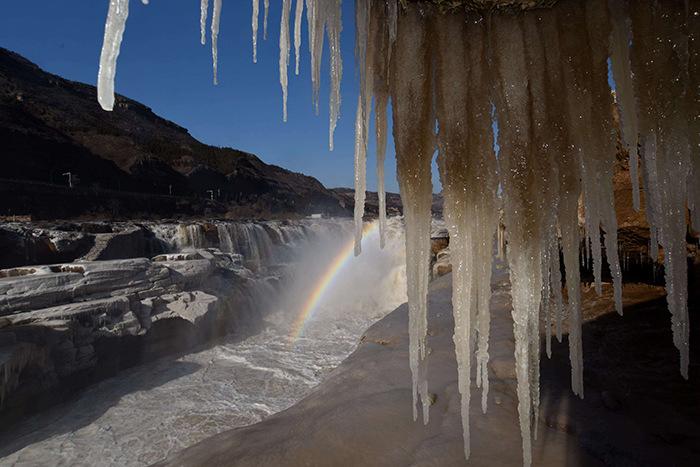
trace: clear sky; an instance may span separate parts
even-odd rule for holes
[[[303,27],[300,76],[293,75],[294,52],[293,47],[290,62],[288,122],[282,123],[282,102],[278,68],[281,0],[270,0],[268,40],[262,41],[262,0],[257,64],[252,63],[251,24],[252,2],[248,0],[223,0],[219,46],[219,85],[213,87],[209,38],[204,48],[199,41],[199,0],[151,0],[147,7],[138,0],[131,0],[130,13],[117,71],[116,86],[117,92],[146,104],[158,114],[187,128],[194,137],[208,144],[231,147],[254,153],[267,162],[317,177],[327,186],[353,186],[354,121],[358,81],[354,58],[354,1],[343,1],[343,32],[341,36],[344,64],[341,117],[336,132],[335,151],[328,151],[328,50],[324,50],[320,116],[315,116],[311,104],[311,90],[306,20]],[[0,45],[23,55],[48,71],[73,80],[95,84],[108,4],[108,0],[34,0],[30,1],[4,1],[0,18]],[[390,142],[386,165],[387,190],[398,191],[395,173],[394,148]],[[372,143],[368,163],[368,189],[376,188],[374,147]]]

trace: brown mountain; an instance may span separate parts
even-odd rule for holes
[[[233,149],[209,146],[193,138],[187,130],[155,114],[150,108],[123,96],[117,96],[114,112],[103,112],[96,102],[96,87],[68,80],[46,72],[16,53],[0,48],[0,157],[2,169],[0,173],[0,215],[30,215],[37,218],[72,217],[89,215],[122,217],[140,215],[152,217],[162,216],[215,214],[242,217],[301,215],[318,212],[336,215],[348,214],[348,210],[341,206],[341,198],[314,178],[265,163],[254,155]],[[68,188],[67,172],[73,173],[74,188]]]

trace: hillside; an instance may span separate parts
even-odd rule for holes
[[[206,212],[235,217],[269,217],[320,212],[335,215],[349,214],[339,197],[314,178],[265,163],[254,155],[233,149],[209,146],[193,138],[186,129],[160,117],[143,104],[119,95],[113,112],[103,112],[97,103],[95,87],[67,80],[46,72],[16,53],[0,48],[0,156],[3,168],[0,177],[0,215],[30,215],[36,218],[113,215],[120,216],[145,215],[149,216],[196,215]],[[79,179],[72,190],[67,187],[67,171]]]

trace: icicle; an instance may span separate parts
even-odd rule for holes
[[[595,231],[595,237],[590,239],[593,250],[591,256],[598,257],[600,245],[599,219],[598,215],[599,211],[595,205],[597,198],[593,196],[595,184],[590,173],[591,168],[585,162],[585,157],[596,152],[589,147],[594,136],[590,134],[592,100],[589,84],[586,80],[591,63],[588,40],[584,13],[579,5],[572,3],[561,4],[557,12],[557,24],[561,49],[561,61],[567,117],[568,137],[571,141],[573,152],[569,161],[560,160],[560,173],[567,174],[566,186],[562,180],[560,191],[561,195],[559,221],[562,238],[562,248],[566,275],[569,315],[569,352],[572,369],[571,376],[572,391],[583,398],[583,369],[581,327],[580,279],[578,251],[580,243],[578,221],[578,201],[580,192],[577,177],[581,179],[584,191],[588,186],[588,205],[586,211],[587,232]],[[597,264],[594,259],[594,270]]]
[[[331,152],[334,148],[334,133],[340,113],[341,97],[340,88],[342,76],[342,58],[340,42],[340,35],[342,30],[341,9],[341,0],[331,0],[325,5],[328,10],[325,12],[327,16],[326,28],[328,36],[330,55],[330,79],[331,77],[329,108],[329,148]]]
[[[562,320],[564,312],[562,288],[562,283],[559,244],[553,243],[551,246],[552,250],[550,253],[550,279],[551,283],[550,287],[554,295],[554,315],[556,318],[556,335],[558,342],[562,343]],[[551,349],[548,342],[548,357],[551,357]]]
[[[499,228],[495,198],[497,183],[491,126],[489,80],[484,52],[484,23],[465,22],[459,15],[437,16],[434,27],[437,34],[436,75],[436,110],[440,130],[438,162],[443,189],[446,225],[450,233],[450,244],[453,267],[453,310],[455,322],[454,342],[457,359],[465,455],[470,455],[469,419],[471,364],[474,337],[478,335],[476,383],[482,390],[482,411],[486,411],[489,385],[488,380],[488,346],[490,319],[490,285],[494,235]],[[463,76],[459,81],[454,76]]]
[[[288,65],[290,53],[290,41],[289,26],[291,7],[291,0],[283,0],[280,30],[280,37],[279,42],[280,52],[279,63],[280,79],[283,95],[283,121],[287,122],[287,108],[288,86]]]
[[[491,73],[488,65],[487,52],[486,25],[481,20],[468,23],[469,51],[468,61],[472,64],[469,72],[470,90],[468,104],[471,111],[469,115],[468,127],[471,133],[469,143],[471,157],[476,159],[476,169],[472,171],[472,186],[478,187],[476,204],[477,210],[473,218],[480,220],[474,227],[472,252],[475,252],[475,273],[473,278],[477,295],[476,312],[476,328],[478,336],[476,361],[477,365],[476,377],[478,385],[482,390],[481,404],[482,412],[486,413],[489,390],[488,366],[489,355],[491,280],[494,232],[499,231],[500,221],[498,192],[498,177],[497,160],[494,153],[492,110]]]
[[[616,94],[622,122],[622,138],[625,146],[629,153],[629,169],[632,186],[633,208],[638,212],[640,208],[640,198],[638,164],[638,126],[636,101],[629,52],[631,39],[631,23],[627,10],[629,6],[626,0],[608,0],[612,22],[611,41],[611,56],[612,66],[616,87]]]
[[[541,279],[540,256],[541,220],[539,216],[541,186],[537,181],[541,160],[536,157],[530,136],[533,131],[529,108],[531,104],[527,80],[522,79],[528,72],[525,59],[526,51],[522,29],[518,17],[500,14],[492,19],[494,48],[498,53],[493,53],[498,94],[496,106],[499,125],[499,139],[509,143],[500,146],[499,161],[504,175],[501,179],[504,193],[505,224],[508,231],[509,245],[508,258],[510,273],[514,328],[518,404],[524,464],[530,467],[532,460],[531,446],[532,440],[533,383],[534,339],[539,340],[539,335],[533,335],[541,301]]]
[[[257,64],[257,44],[258,36],[259,14],[259,0],[252,0],[252,36],[253,58],[253,62]]]
[[[200,7],[200,31],[201,37],[200,41],[202,45],[206,45],[206,24],[208,13],[208,0],[201,0]]]
[[[544,316],[545,334],[545,346],[547,357],[551,359],[551,342],[552,298],[550,265],[550,260],[549,256],[552,252],[548,251],[543,254],[541,259],[542,263],[542,275],[543,279],[542,290],[541,314]]]
[[[299,76],[300,56],[301,38],[302,18],[304,6],[304,0],[296,0],[296,6],[294,28],[294,37],[295,59],[295,74]]]
[[[129,0],[110,0],[109,8],[106,23],[102,49],[101,53],[97,87],[98,91],[98,100],[103,110],[112,111],[114,106],[114,86],[116,71],[116,65],[127,20],[129,11]]]
[[[680,354],[680,372],[684,378],[688,379],[689,353],[686,224],[686,208],[688,197],[688,186],[684,183],[691,171],[691,144],[686,107],[693,101],[687,97],[686,81],[678,78],[685,75],[685,59],[682,53],[677,53],[688,40],[683,35],[683,25],[686,21],[684,7],[674,3],[658,3],[655,11],[649,8],[635,8],[631,10],[633,32],[635,40],[632,57],[632,63],[639,100],[640,129],[645,138],[644,165],[650,209],[659,244],[663,247],[667,301],[672,323],[673,341]]]
[[[309,37],[309,48],[311,60],[312,94],[312,103],[316,113],[318,116],[319,110],[320,72],[323,49],[324,29],[325,25],[320,11],[321,5],[318,0],[306,0],[308,29]]]
[[[389,63],[391,47],[387,22],[384,18],[386,11],[385,2],[372,1],[370,16],[372,40],[367,52],[371,54],[372,66],[372,80],[375,108],[376,165],[377,187],[379,218],[379,227],[380,247],[384,248],[386,237],[387,224],[386,215],[386,197],[384,179],[384,169],[387,141],[387,110],[389,98]]]
[[[417,396],[422,402],[424,423],[428,424],[430,400],[428,391],[426,349],[427,321],[427,297],[430,257],[430,236],[432,196],[431,161],[435,146],[432,98],[431,57],[427,27],[417,8],[410,3],[399,18],[393,59],[391,84],[392,92],[393,128],[397,159],[397,171],[405,218],[409,321],[409,354],[413,385],[413,416],[417,418]]]
[[[458,387],[461,397],[461,413],[465,458],[470,458],[470,435],[469,418],[472,348],[472,337],[475,324],[472,315],[472,295],[476,295],[472,282],[474,252],[471,248],[471,236],[467,224],[472,220],[467,218],[467,186],[468,167],[466,158],[469,154],[466,146],[468,79],[453,81],[453,77],[468,72],[466,33],[466,23],[458,16],[438,15],[433,29],[437,32],[436,81],[436,107],[440,130],[439,139],[440,152],[438,158],[444,198],[444,214],[450,237],[450,249],[453,274],[452,303],[454,319],[454,340],[458,372]]]
[[[377,95],[375,102],[375,118],[376,140],[376,167],[379,222],[380,248],[384,248],[386,240],[387,221],[386,212],[386,199],[384,173],[387,139],[387,110],[388,100],[386,95]]]
[[[214,85],[218,85],[218,37],[222,4],[222,0],[214,0],[212,16],[211,31],[213,67],[213,79]]]
[[[263,40],[267,40],[268,21],[269,5],[269,0],[264,0],[264,10],[263,31]]]
[[[366,102],[361,93],[358,97],[355,130],[354,167],[354,196],[355,202],[354,207],[355,235],[354,252],[357,257],[361,252],[361,246],[366,190],[365,186],[366,182],[366,162],[367,140],[367,113]]]
[[[373,76],[368,51],[373,45],[370,36],[370,16],[369,12],[370,0],[357,0],[356,7],[356,44],[357,56],[360,67],[360,91],[358,95],[357,110],[355,126],[354,169],[354,228],[355,238],[354,249],[355,255],[360,255],[363,229],[363,219],[365,207],[366,189],[366,161],[368,138],[368,130],[369,114],[371,110],[371,80]]]
[[[617,234],[618,227],[614,203],[613,170],[615,160],[616,148],[612,118],[613,101],[607,77],[611,30],[607,5],[605,0],[588,0],[586,4],[586,16],[592,63],[590,68],[593,111],[598,127],[594,137],[598,140],[597,147],[593,152],[586,155],[594,174],[594,183],[598,185],[595,192],[597,208],[599,213],[600,224],[604,231],[604,241],[607,261],[613,282],[615,310],[622,316],[622,275],[619,260]]]

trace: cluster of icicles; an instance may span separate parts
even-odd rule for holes
[[[325,36],[328,37],[331,60],[330,66],[331,86],[329,104],[330,112],[329,146],[333,151],[335,130],[340,114],[340,86],[342,74],[342,60],[340,48],[340,34],[342,29],[341,14],[341,0],[296,0],[294,23],[295,73],[299,74],[302,22],[305,2],[306,3],[313,90],[313,105],[317,115],[319,110],[320,70]],[[109,8],[106,23],[98,77],[98,101],[104,110],[111,111],[114,106],[114,86],[117,62],[129,12],[129,0],[109,0]],[[209,0],[200,0],[200,40],[202,45],[206,45],[207,21],[211,10],[211,44],[213,64],[213,83],[218,85],[218,40],[223,0],[213,0],[211,8]],[[287,105],[288,71],[291,44],[290,33],[291,0],[282,0],[282,10],[279,45],[280,51],[279,61],[280,79],[283,95],[283,120],[287,121]],[[257,63],[257,46],[260,10],[260,0],[252,0],[252,29],[253,61]],[[269,0],[264,0],[263,38],[267,40],[268,24]],[[150,0],[141,0],[146,6]]]
[[[430,255],[431,161],[437,149],[453,265],[454,337],[459,374],[465,453],[469,457],[469,413],[472,358],[476,361],[476,385],[482,389],[481,409],[487,409],[490,281],[494,238],[505,225],[512,290],[516,369],[524,464],[531,464],[532,427],[536,423],[539,401],[540,316],[545,323],[546,351],[550,355],[552,327],[561,340],[562,318],[568,317],[572,391],[583,398],[583,380],[579,262],[579,203],[585,212],[585,242],[592,255],[596,289],[600,294],[603,246],[613,281],[616,311],[622,313],[621,275],[612,177],[618,136],[628,154],[635,210],[640,208],[640,177],[644,182],[646,215],[651,227],[651,258],[656,258],[662,245],[674,343],[680,352],[680,374],[688,378],[688,341],[686,215],[689,208],[697,230],[700,219],[700,0],[660,0],[630,4],[625,0],[562,0],[553,8],[511,14],[443,13],[424,3],[393,0],[356,0],[356,50],[361,80],[356,119],[355,176],[357,254],[360,250],[370,116],[374,107],[380,204],[384,201],[383,170],[387,139],[387,107],[391,100],[398,176],[405,214],[410,338],[410,367],[413,375],[414,419],[420,402],[424,423],[428,422],[430,399],[427,380],[427,297]],[[318,111],[320,67],[325,31],[331,52],[330,143],[339,113],[342,61],[340,56],[341,0],[306,0],[314,105]],[[128,0],[111,0],[99,75],[99,101],[106,110],[112,109],[115,65],[128,11]],[[286,120],[287,70],[289,64],[291,0],[281,0],[280,73]],[[296,0],[294,23],[295,70],[298,74],[304,0]],[[211,36],[216,82],[217,40],[222,0],[213,0]],[[259,0],[253,0],[253,60],[257,60]],[[201,40],[204,44],[209,0],[201,0]],[[379,205],[382,243],[386,226],[384,205]],[[611,69],[616,85],[616,99],[607,81]],[[616,127],[612,106],[618,106],[621,125]],[[498,155],[494,149],[494,121],[498,127]],[[269,0],[265,0],[264,37],[266,33]]]

